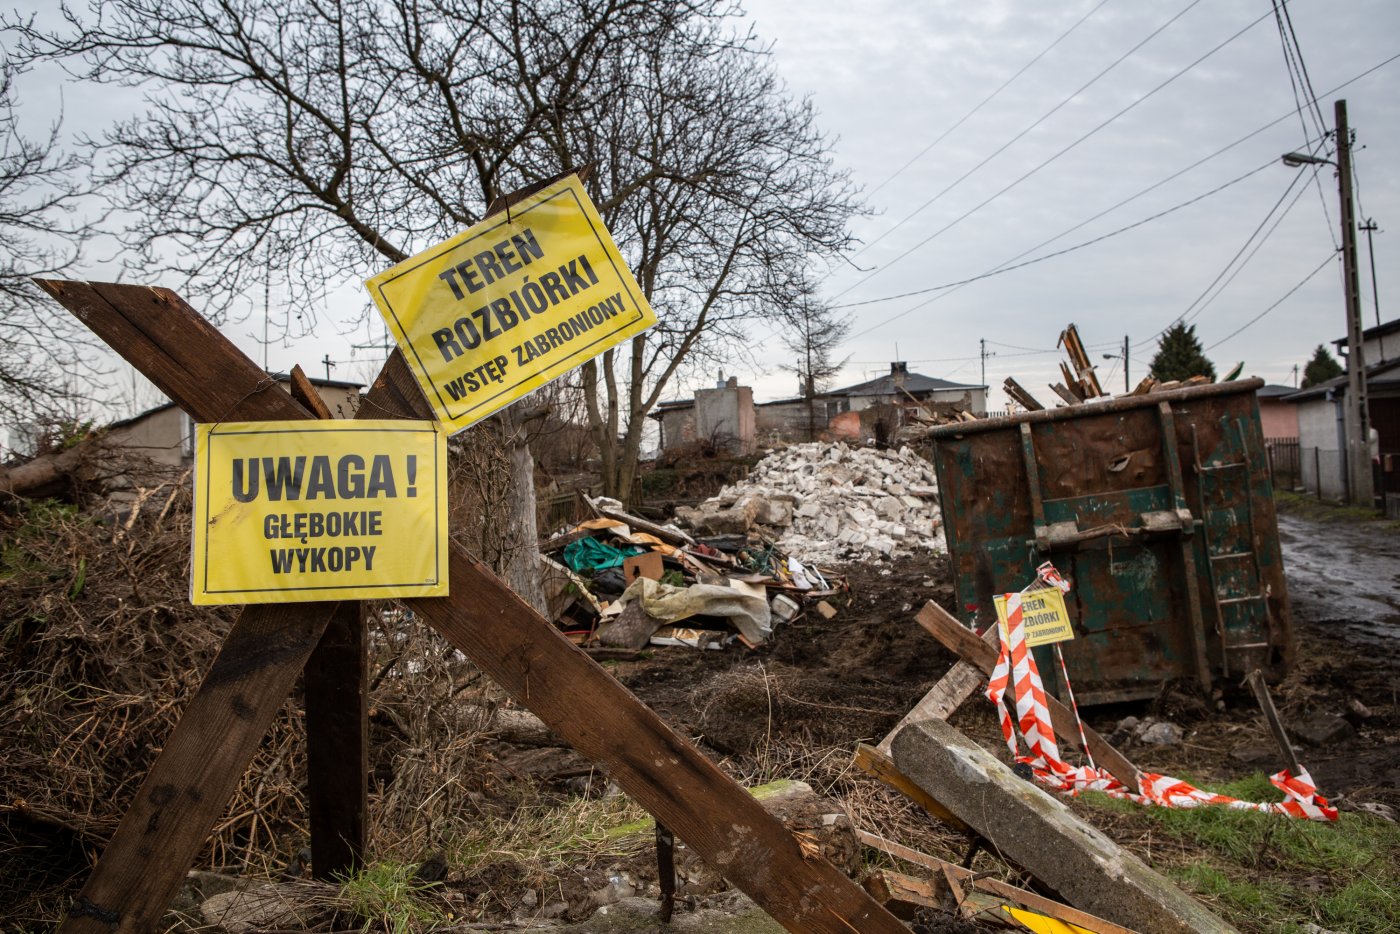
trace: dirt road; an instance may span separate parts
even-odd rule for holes
[[[1400,634],[1400,533],[1392,523],[1319,519],[1293,511],[1280,512],[1279,529],[1293,616],[1320,628],[1334,630],[1337,637],[1359,647],[1381,648],[1395,652]]]

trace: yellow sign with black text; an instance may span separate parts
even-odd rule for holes
[[[196,443],[191,601],[198,605],[316,601],[448,595],[446,429],[427,421],[325,420],[198,425]]]
[[[1072,640],[1074,635],[1063,594],[1059,589],[1052,587],[1025,592],[1021,596],[1021,612],[1026,644],[1030,647]],[[1005,595],[998,594],[993,597],[1001,633],[1004,641],[1008,622]]]
[[[439,420],[454,433],[499,410],[608,349],[654,325],[656,318],[577,176],[567,177],[454,237],[366,281],[366,285]]]

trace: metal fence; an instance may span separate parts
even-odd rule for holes
[[[1275,490],[1296,490],[1301,488],[1302,484],[1300,444],[1298,438],[1265,438],[1265,446],[1272,483]]]

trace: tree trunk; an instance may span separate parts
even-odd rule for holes
[[[541,614],[547,615],[548,609],[543,587],[538,543],[537,510],[534,477],[534,458],[527,443],[521,414],[517,406],[506,409],[500,416],[504,430],[506,451],[510,466],[510,480],[515,494],[508,498],[507,528],[512,532],[513,546],[507,550],[504,577],[512,589]]]

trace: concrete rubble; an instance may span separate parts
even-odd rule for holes
[[[796,445],[773,452],[757,464],[746,480],[728,487],[693,509],[677,509],[677,518],[701,535],[743,534],[756,527],[770,530],[783,550],[807,563],[837,562],[945,551],[936,481],[931,464],[907,447],[892,451],[820,442]]]

